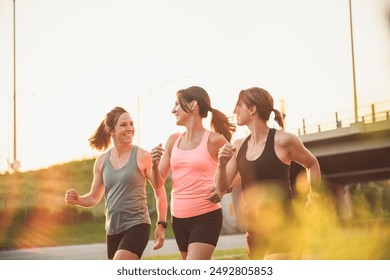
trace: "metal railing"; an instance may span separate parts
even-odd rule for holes
[[[334,114],[333,121],[330,115],[324,116],[319,116],[323,118],[311,117],[309,122],[307,118],[302,119],[301,126],[292,131],[297,133],[299,136],[308,134],[317,133],[348,127],[355,123],[355,119],[352,111],[347,110],[345,111],[335,112]],[[390,120],[390,100],[377,103],[361,106],[359,108],[359,114],[358,123],[371,123]]]

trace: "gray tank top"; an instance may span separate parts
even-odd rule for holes
[[[121,169],[114,169],[110,162],[111,148],[108,152],[103,164],[103,180],[105,188],[105,196],[106,232],[108,235],[112,235],[120,233],[138,224],[145,223],[151,224],[147,205],[146,192],[146,179],[139,169],[137,162],[137,155],[138,147],[133,145],[128,162]]]

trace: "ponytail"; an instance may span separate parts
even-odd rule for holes
[[[232,135],[236,130],[236,128],[235,124],[231,123],[226,115],[220,111],[216,109],[210,108],[211,113],[212,111],[211,125],[210,123],[212,130],[213,130],[223,135],[228,141],[229,142],[231,141]]]
[[[242,101],[249,108],[254,105],[257,109],[256,112],[258,116],[261,120],[268,121],[272,112],[274,112],[274,119],[278,124],[283,131],[284,129],[284,119],[282,113],[274,108],[274,102],[272,97],[269,92],[262,88],[256,87],[245,89],[240,91],[238,100],[236,104],[236,108]]]
[[[92,136],[88,139],[91,147],[99,151],[103,151],[107,149],[109,147],[111,138],[109,133],[106,128],[105,121],[106,120],[103,120]]]
[[[178,101],[185,112],[191,112],[187,104],[193,100],[197,101],[199,109],[199,115],[203,118],[207,118],[209,110],[212,114],[211,123],[211,129],[221,134],[230,142],[232,137],[233,132],[235,132],[236,128],[234,124],[229,122],[227,116],[218,110],[212,108],[210,98],[207,92],[202,88],[198,86],[191,86],[191,87],[177,91],[177,95]]]
[[[275,109],[273,109],[273,110],[275,117],[274,119],[278,124],[283,131],[284,129],[284,120],[283,116],[281,112]]]
[[[115,126],[118,120],[120,115],[124,113],[127,113],[127,111],[121,107],[115,107],[114,109],[109,112],[94,133],[88,140],[91,147],[99,151],[104,151],[110,146],[111,142],[111,134],[110,136],[111,131],[114,131]]]

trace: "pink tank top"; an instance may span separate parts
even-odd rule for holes
[[[199,146],[191,150],[183,150],[178,148],[178,144],[184,133],[179,136],[175,142],[171,152],[171,157],[170,162],[172,173],[172,182],[171,211],[172,215],[178,218],[186,218],[195,216],[210,212],[222,208],[219,203],[215,204],[207,200],[210,188],[215,187],[215,175],[217,163],[211,156],[207,148],[210,131],[206,130]]]

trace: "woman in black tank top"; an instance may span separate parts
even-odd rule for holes
[[[251,133],[247,138],[237,140],[233,145],[227,144],[219,150],[217,181],[217,188],[208,199],[215,202],[219,201],[229,188],[237,175],[241,178],[241,183],[246,210],[247,240],[248,255],[250,259],[297,259],[301,257],[304,244],[303,232],[301,228],[293,200],[293,194],[289,178],[291,161],[297,162],[306,168],[310,182],[313,188],[318,187],[321,179],[320,167],[317,160],[311,152],[306,149],[301,141],[297,136],[283,131],[283,118],[280,112],[274,109],[273,100],[271,96],[266,90],[255,87],[241,91],[235,108],[237,119],[237,125],[242,126],[246,125]],[[278,130],[268,127],[267,122],[273,111],[276,119],[282,130]],[[310,209],[313,205],[310,199],[314,194],[310,190],[306,207]]]

